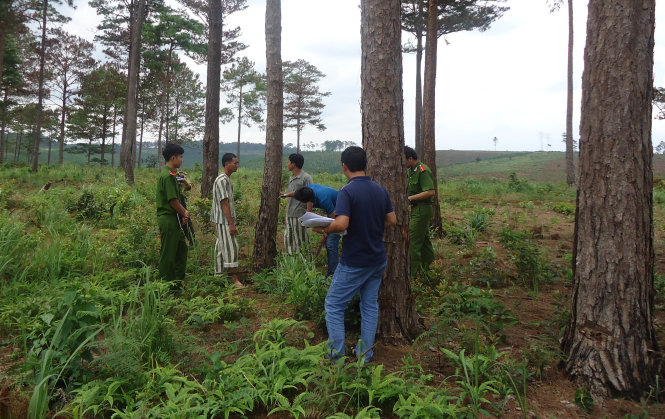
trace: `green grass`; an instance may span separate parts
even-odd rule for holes
[[[534,181],[547,181],[552,182],[565,181],[565,155],[561,152],[531,152],[527,153],[514,153],[485,158],[477,161],[453,164],[437,167],[438,178],[478,176],[504,179],[508,177],[510,173],[515,172],[518,176]]]
[[[514,289],[533,295],[564,276],[530,227],[569,222],[576,193],[562,182],[536,182],[513,167],[514,176],[449,178],[439,184],[447,237],[434,240],[440,264],[412,285],[418,308],[431,326],[401,363],[365,365],[350,360],[343,364],[330,364],[325,357],[324,301],[329,281],[325,276],[325,252],[315,259],[280,254],[274,269],[245,279],[251,289],[239,292],[229,285],[229,278],[212,276],[212,250],[215,238],[208,222],[210,202],[199,198],[196,188],[188,196],[200,244],[190,249],[186,286],[177,294],[170,291],[170,285],[153,277],[160,244],[154,218],[154,191],[157,169],[137,168],[135,185],[127,187],[121,169],[67,164],[61,167],[42,167],[34,174],[25,167],[0,167],[0,341],[9,362],[3,378],[8,388],[33,394],[32,415],[61,413],[65,416],[134,417],[257,417],[279,412],[290,417],[448,417],[498,416],[512,393],[524,412],[528,409],[527,386],[560,358],[551,345],[536,346],[531,340],[515,358],[494,348],[512,345],[505,342],[521,313],[500,298]],[[234,177],[242,269],[250,267],[254,229],[257,221],[262,172],[244,163]],[[316,182],[338,188],[347,182],[342,173],[318,173],[310,168]],[[336,164],[339,153],[312,153],[305,161],[314,168],[318,157]],[[357,334],[358,312],[353,308],[347,314],[350,341]],[[495,166],[528,158],[529,154],[495,159]],[[193,167],[188,174],[197,187],[201,179],[201,171]],[[542,323],[558,332],[565,319]],[[281,182],[285,187],[289,172],[284,171]],[[435,376],[425,368],[438,365]],[[52,189],[38,191],[49,180]],[[562,303],[556,313],[567,314]],[[282,222],[276,239],[281,242]],[[663,288],[660,275],[656,287]]]

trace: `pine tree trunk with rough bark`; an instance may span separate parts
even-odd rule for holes
[[[203,143],[203,168],[201,186],[201,197],[206,199],[212,192],[212,187],[215,179],[218,175],[219,169],[219,118],[220,96],[221,62],[222,24],[223,17],[221,0],[209,0],[209,32],[206,97],[204,138]]]
[[[109,109],[105,108],[104,111],[102,126],[101,149],[101,161],[100,165],[104,166],[106,165],[105,158],[105,149],[107,132],[108,118],[107,114]]]
[[[128,82],[125,115],[123,123],[123,133],[120,157],[120,165],[124,169],[126,182],[130,185],[134,183],[134,170],[136,155],[137,108],[139,74],[142,27],[145,14],[146,0],[134,0],[137,2],[132,9],[131,22],[131,29],[130,33],[131,37],[130,52],[128,67]]]
[[[620,396],[635,399],[643,398],[655,383],[661,361],[654,326],[654,260],[652,206],[653,200],[651,118],[652,113],[655,0],[590,0],[584,61],[580,149],[580,165],[573,256],[573,290],[570,323],[564,334],[563,349],[569,355],[565,371],[576,381],[601,397]]]
[[[242,116],[242,112],[243,96],[242,86],[240,86],[239,93],[238,115],[237,116],[238,123],[237,136],[237,156],[239,160],[240,158],[240,148],[241,136]]]
[[[438,24],[437,2],[430,2],[428,7],[427,38],[425,53],[425,61],[423,111],[424,115],[423,132],[423,154],[418,156],[432,171],[435,195],[434,200],[432,218],[430,222],[430,227],[437,237],[442,237],[442,223],[438,192],[438,185],[436,165],[435,122],[435,97],[436,75],[436,67],[438,40],[437,36]]]
[[[3,109],[1,121],[0,132],[0,163],[4,163],[6,154],[8,149],[8,139],[6,133],[7,110],[6,106]],[[4,103],[6,104],[8,99],[8,89],[5,89],[4,96]]]
[[[281,51],[281,0],[267,0],[265,17],[267,97],[266,138],[265,165],[258,220],[255,231],[253,262],[253,269],[260,270],[273,266],[277,251],[276,242],[277,227],[279,214],[279,195],[282,170],[283,142],[283,85]]]
[[[14,164],[16,164],[19,160],[20,156],[20,152],[23,134],[22,128],[19,133],[18,139],[16,140],[14,150]]]
[[[8,32],[10,26],[8,20],[9,16],[9,12],[8,8],[9,2],[7,1],[0,1],[0,82],[2,79],[4,67],[4,58],[6,47],[7,32]]]
[[[422,86],[422,68],[423,46],[423,41],[421,20],[424,13],[424,0],[418,0],[417,11],[418,9],[418,15],[415,23],[416,34],[416,87],[415,110],[415,126],[414,137],[416,154],[419,156],[424,156],[423,131],[423,109]]]
[[[567,99],[566,122],[566,174],[568,186],[575,184],[574,150],[573,143],[573,42],[574,38],[573,23],[573,0],[568,0],[568,23],[569,25],[567,79]]]
[[[44,73],[46,49],[46,29],[48,6],[48,0],[43,0],[42,21],[42,31],[41,46],[39,60],[38,101],[36,115],[36,128],[33,133],[33,150],[31,171],[36,172],[38,169],[39,149],[40,147],[43,109],[44,87]]]
[[[115,145],[116,131],[117,111],[117,107],[118,106],[114,105],[113,129],[112,145],[111,152],[111,167],[114,168],[114,163],[115,163],[114,159],[115,155]]]
[[[67,107],[67,86],[66,83],[63,90],[62,99],[61,115],[59,129],[59,136],[58,159],[58,164],[62,165],[64,158],[64,152],[65,130],[65,122]]]
[[[397,225],[387,229],[384,238],[387,252],[388,264],[379,293],[380,310],[377,337],[388,343],[397,344],[408,343],[424,330],[419,322],[410,280],[409,242],[408,237],[409,225],[404,145],[400,4],[400,0],[362,0],[361,5],[361,43],[362,47],[361,70],[361,98],[363,143],[368,159],[367,173],[372,179],[386,188],[393,202],[397,219]]]
[[[160,112],[160,117],[158,133],[157,147],[159,166],[160,170],[163,169],[165,162],[162,157],[163,145],[163,140],[162,142],[163,136],[164,117],[163,108]],[[205,156],[204,159],[205,161]]]
[[[52,145],[51,142],[51,135],[49,135],[48,144],[48,151],[47,162],[47,166],[50,166],[51,156]]]

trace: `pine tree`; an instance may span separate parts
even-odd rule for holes
[[[403,343],[414,339],[422,330],[416,311],[415,299],[411,288],[408,249],[408,234],[409,222],[406,195],[406,176],[395,176],[405,173],[402,78],[401,38],[400,27],[400,0],[361,0],[361,41],[362,47],[361,70],[361,95],[363,146],[366,150],[368,159],[367,174],[386,188],[392,199],[397,217],[397,226],[386,230],[385,241],[388,263],[379,294],[380,310],[377,335],[384,340],[393,343]]]
[[[273,266],[277,252],[276,239],[279,205],[278,198],[282,173],[283,139],[283,83],[281,53],[281,0],[267,0],[266,4],[265,25],[266,47],[267,110],[266,123],[266,143],[265,162],[258,220],[256,225],[254,243],[253,266],[256,271]]]
[[[322,131],[326,129],[322,121],[321,116],[324,107],[323,98],[329,96],[331,92],[320,92],[318,84],[325,75],[314,66],[305,60],[300,59],[294,62],[288,61],[283,62],[284,92],[284,126],[296,129],[297,136],[296,149],[300,152],[300,133],[308,124]]]
[[[69,107],[78,91],[81,78],[93,68],[95,61],[92,57],[94,49],[93,44],[77,36],[66,33],[60,29],[55,29],[53,33],[56,43],[54,47],[49,50],[48,58],[52,75],[49,84],[51,92],[51,98],[60,109],[58,164],[63,164],[63,159],[65,136],[65,122]]]
[[[590,0],[582,82],[582,102],[580,132],[580,163],[573,249],[573,290],[569,323],[563,338],[563,348],[567,356],[565,371],[579,384],[602,396],[621,396],[638,400],[646,396],[657,383],[658,371],[662,361],[654,325],[654,283],[652,137],[653,62],[654,52],[655,0],[635,2],[631,0]]]
[[[235,63],[228,69],[224,71],[222,81],[222,89],[226,94],[226,102],[233,107],[222,109],[222,118],[227,121],[231,121],[235,118],[238,124],[237,147],[237,155],[240,159],[241,128],[243,124],[249,127],[253,123],[261,126],[264,122],[263,115],[266,97],[266,87],[265,76],[255,71],[254,67],[254,63],[245,57],[243,57]]]

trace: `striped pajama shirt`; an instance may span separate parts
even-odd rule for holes
[[[236,219],[233,187],[230,179],[225,173],[221,173],[215,180],[213,186],[213,202],[211,212],[210,220],[216,224],[217,240],[216,239],[214,260],[215,270],[215,274],[222,274],[226,269],[238,267],[238,249],[237,236],[230,235],[229,223],[224,214],[222,208],[222,201],[226,199],[228,200],[232,218]]]

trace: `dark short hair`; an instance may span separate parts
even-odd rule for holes
[[[297,153],[292,153],[294,154],[290,154],[288,158],[290,162],[292,162],[297,168],[301,169],[304,165],[304,158],[301,154]]]
[[[238,157],[235,154],[231,153],[225,153],[222,157],[222,167],[225,167],[226,163],[231,162],[234,158]]]
[[[341,155],[341,162],[345,164],[351,172],[365,171],[367,163],[367,159],[365,150],[360,147],[356,146],[350,146],[343,151]]]
[[[177,144],[169,143],[164,148],[162,152],[162,154],[166,162],[168,162],[171,158],[171,157],[180,155],[184,154],[184,150],[181,146]]]
[[[404,148],[405,158],[407,159],[412,158],[415,160],[417,160],[418,159],[416,151],[412,148],[408,146],[405,146]]]
[[[294,193],[294,198],[298,201],[305,203],[310,202],[314,202],[314,193],[312,189],[308,187],[304,187],[297,189]]]

